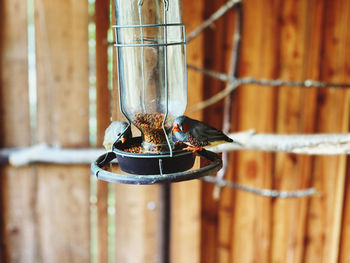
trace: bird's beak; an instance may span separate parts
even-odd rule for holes
[[[173,133],[179,132],[180,131],[179,126],[178,124],[175,124],[173,128]]]
[[[124,137],[123,138],[122,136],[121,141],[123,144],[126,140],[126,138]]]

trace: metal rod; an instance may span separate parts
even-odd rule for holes
[[[164,49],[164,84],[165,88],[166,106],[166,110],[162,124],[162,128],[168,145],[170,157],[172,157],[173,153],[170,141],[169,140],[167,132],[165,128],[165,123],[168,116],[169,99],[168,92],[168,77],[167,58],[167,46],[165,46]],[[167,0],[164,0],[164,24],[168,23],[167,22],[167,18],[168,2]],[[164,43],[167,44],[167,26],[165,26],[164,29]]]
[[[161,27],[168,26],[166,27],[175,26],[185,26],[185,24],[181,23],[171,23],[167,24],[161,23],[163,24],[152,24],[136,25],[113,25],[112,28],[130,28],[147,27]]]
[[[160,243],[160,247],[161,261],[162,263],[166,263],[170,262],[170,249],[171,227],[171,184],[168,182],[164,183],[162,183],[160,189],[160,198],[162,204],[161,205],[160,219],[161,225],[161,232],[159,233],[162,233]]]
[[[121,48],[117,47],[116,57],[117,61],[118,80],[118,90],[119,104],[119,108],[125,118],[128,120],[130,126],[131,122],[131,121],[125,112],[123,106],[123,101],[121,97],[121,85],[119,65],[119,53],[120,49]],[[116,43],[119,43],[119,36],[118,32],[119,32],[116,28]]]
[[[156,43],[140,44],[114,44],[114,46],[119,47],[152,47],[157,46],[155,47],[160,47],[164,46],[164,47],[176,45],[184,45],[187,43],[182,41],[182,42],[163,43],[163,44]]]
[[[142,86],[142,99],[141,97],[142,103],[142,108],[144,112],[146,111],[145,106],[145,75],[144,70],[145,72],[144,63],[144,40],[143,31],[143,27],[140,27],[141,37],[142,48],[141,49],[141,68]],[[142,14],[142,10],[143,0],[139,0],[138,4],[139,22],[141,26],[143,23]]]
[[[162,159],[158,159],[159,167],[159,174],[162,175],[163,175],[163,166]]]

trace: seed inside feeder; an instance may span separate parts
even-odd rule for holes
[[[123,151],[133,153],[144,153],[140,144],[133,144],[135,145],[131,145],[129,148],[123,149]],[[183,143],[178,141],[177,140],[174,144],[175,148],[173,149],[176,151],[182,150],[184,148],[188,146]]]
[[[143,144],[142,144],[144,152],[168,152],[169,150],[167,140],[162,127],[163,122],[164,118],[164,113],[138,113],[134,115],[134,122],[137,127],[139,127],[143,134]],[[174,118],[168,116],[165,122],[164,126],[170,142],[172,143],[171,137],[171,129]]]

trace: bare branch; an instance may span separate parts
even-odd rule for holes
[[[300,87],[306,87],[325,88],[329,87],[336,88],[350,88],[350,83],[335,83],[323,82],[314,80],[294,81],[275,79],[276,80],[261,79],[257,79],[252,77],[238,78],[233,77],[226,74],[210,70],[205,69],[192,65],[187,65],[188,68],[199,72],[225,82],[234,83],[239,83],[239,85],[246,85],[250,84],[266,86],[277,86]]]
[[[0,149],[0,155],[2,160],[8,162],[14,166],[22,166],[37,162],[49,163],[64,164],[89,164],[95,161],[96,158],[107,151],[104,149],[89,148],[75,149],[66,149],[51,147],[45,144],[40,144],[29,147],[10,149]]]
[[[320,155],[327,155],[350,154],[350,133],[328,134],[293,134],[289,135],[285,134],[270,134],[256,133],[252,130],[248,131],[228,134],[230,135],[228,136],[240,144],[232,143],[227,143],[215,146],[207,149],[216,152],[222,152],[238,150],[256,150],[278,152],[285,152],[297,154]]]
[[[227,187],[236,189],[262,196],[274,198],[298,198],[312,196],[318,194],[318,192],[314,188],[310,188],[298,190],[290,191],[284,191],[268,189],[261,189],[249,186],[245,186],[240,184],[228,181],[215,177],[210,176],[206,176],[202,178],[201,179],[206,182],[213,183],[221,187]]]
[[[329,155],[350,154],[350,133],[328,134],[294,134],[290,135],[284,134],[271,134],[257,133],[253,130],[240,132],[228,134],[230,137],[240,144],[228,143],[209,148],[209,150],[216,152],[225,152],[237,150],[255,150],[279,152],[287,152],[297,154],[322,155]],[[44,144],[40,144],[29,147],[19,148],[8,148],[0,149],[0,161],[7,162],[14,166],[20,166],[29,164],[35,162],[39,162],[65,164],[90,164],[99,156],[107,152],[102,148],[90,148],[72,149],[51,147]]]
[[[225,74],[201,68],[191,65],[187,65],[188,68],[199,72],[212,77],[232,84],[227,87],[210,98],[197,104],[193,106],[188,110],[191,112],[203,109],[219,101],[224,98],[239,86],[242,85],[246,85],[250,84],[266,86],[275,86],[298,87],[302,87],[307,88],[311,87],[320,88],[339,88],[343,89],[346,88],[350,88],[350,83],[334,83],[322,82],[314,80],[296,81],[291,81],[276,79],[277,80],[258,79],[251,77],[241,78],[237,78],[229,76]]]
[[[240,85],[238,84],[234,84],[230,85],[210,98],[204,101],[198,103],[192,106],[188,111],[189,112],[198,111],[196,110],[201,110],[219,101],[224,98],[228,95]]]
[[[201,33],[207,28],[231,9],[237,4],[241,2],[241,0],[229,0],[214,13],[206,20],[199,26],[190,33],[188,35],[186,39],[187,42],[189,42]]]

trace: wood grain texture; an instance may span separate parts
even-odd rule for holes
[[[306,21],[306,33],[304,30],[304,43],[305,49],[303,59],[303,71],[300,76],[303,79],[320,79],[320,67],[322,43],[322,37],[324,5],[323,1],[307,1],[307,11],[308,15]],[[283,252],[284,249],[279,250],[281,246],[274,248],[274,256],[280,260],[286,259],[289,262],[304,262],[307,221],[310,199],[295,200],[289,211],[293,214],[289,215],[297,220],[290,221],[288,248]],[[297,128],[301,131],[308,133],[315,132],[315,123],[317,119],[316,113],[317,93],[316,89],[302,89],[300,96],[300,109],[299,120]],[[298,164],[297,171],[295,180],[299,187],[305,187],[309,185],[314,186],[311,181],[313,167],[313,157],[307,157],[297,156]]]
[[[343,210],[342,226],[341,233],[341,237],[339,251],[339,262],[343,263],[348,262],[350,262],[350,256],[348,252],[348,248],[350,244],[350,204],[349,206],[350,198],[350,190],[349,169],[349,160],[347,160],[347,168],[346,177],[345,192]]]
[[[200,263],[200,228],[201,224],[200,220],[201,206],[201,183],[198,179],[190,181],[172,184],[171,222],[171,262],[187,262]],[[185,25],[187,34],[200,24],[203,19],[204,6],[204,2],[200,1],[183,3],[183,22]],[[202,100],[202,94],[203,76],[193,71],[188,71],[188,108]],[[202,66],[204,62],[204,55],[203,50],[204,46],[202,34],[190,42],[187,46],[187,63]],[[187,115],[196,119],[201,119],[201,112],[194,112]],[[199,162],[194,166],[199,168]]]
[[[104,138],[104,132],[110,123],[111,110],[110,103],[110,92],[108,88],[108,44],[107,33],[110,26],[110,1],[104,0],[97,0],[95,3],[95,14],[96,36],[96,107],[97,129],[97,146],[101,146]],[[98,262],[108,262],[108,215],[107,211],[108,207],[108,183],[99,179],[97,182],[97,211],[98,245]]]
[[[89,86],[88,37],[88,13],[86,1],[46,1],[40,0],[35,2],[36,17],[35,22],[36,30],[37,74],[37,92],[38,96],[37,127],[38,141],[65,147],[86,147],[89,143],[89,107],[88,90]],[[89,192],[90,172],[88,166],[76,166],[40,165],[37,170],[38,184],[37,182],[38,199],[37,210],[38,214],[39,250],[39,260],[43,262],[90,262],[90,211]]]
[[[39,258],[41,262],[90,262],[90,253],[89,249],[90,245],[89,211],[89,171],[85,165],[68,166],[46,165],[41,165],[38,169],[38,186],[37,201],[39,242]]]
[[[1,1],[0,6],[0,126],[0,147],[30,146],[31,141],[29,111],[28,82],[27,20],[27,5],[25,1]],[[37,245],[36,241],[35,214],[35,187],[33,170],[29,167],[15,168],[3,164],[0,168],[0,203],[1,201],[0,223],[1,233],[0,262],[25,262],[32,263],[36,262]]]
[[[217,243],[218,249],[216,259],[217,257],[217,262],[223,263],[230,262],[232,253],[231,254],[232,231],[232,221],[234,210],[234,190],[227,188],[222,188],[220,194],[220,198],[218,202],[218,232]],[[224,45],[224,49],[225,65],[224,63],[225,72],[229,73],[232,67],[232,56],[234,42],[233,40],[236,33],[235,31],[237,10],[234,7],[233,11],[228,13],[222,18],[225,25],[225,33],[223,39]],[[230,153],[228,157],[228,165],[225,177],[226,180],[234,181],[234,169],[237,155],[234,153]],[[234,92],[231,97],[232,101],[231,114],[231,131],[236,130],[237,126],[236,116],[237,117],[237,100],[236,92]],[[237,65],[237,73],[239,66],[239,62]],[[225,112],[225,105],[222,112]],[[223,104],[227,104],[226,100]]]
[[[320,8],[316,6],[315,1],[304,1],[296,2],[288,1],[281,4],[280,21],[280,74],[279,78],[291,80],[301,80],[311,78],[318,78],[318,74],[307,75],[308,71],[313,68],[318,69],[319,60],[312,60],[312,55],[320,53],[321,31],[320,19],[315,21],[315,17],[319,17]],[[288,200],[276,199],[273,203],[272,242],[272,262],[302,262],[306,215],[308,199],[306,198]],[[276,119],[277,133],[310,133],[314,131],[315,107],[316,99],[314,90],[308,90],[297,88],[280,87],[278,91],[277,114]],[[301,189],[310,187],[312,160],[309,156],[296,156],[291,154],[277,153],[275,162],[274,189]],[[312,23],[313,31],[320,34],[311,41],[310,36],[310,27]]]
[[[346,157],[343,156],[329,158],[321,157],[315,158],[313,178],[313,182],[322,194],[321,198],[315,198],[311,200],[308,218],[308,227],[305,260],[305,262],[337,262],[339,257],[340,229],[341,225],[346,169]],[[337,82],[344,81],[346,54],[347,35],[346,35],[349,10],[350,6],[348,1],[325,1],[325,12],[323,18],[324,23],[323,40],[323,51],[321,59],[321,79],[333,81]],[[348,91],[335,91],[332,89],[320,90],[317,95],[317,107],[318,113],[316,126],[317,132],[346,132],[349,128],[349,95]]]
[[[172,185],[171,222],[171,262],[194,262],[200,263],[200,220],[201,216],[200,209],[200,202],[201,192],[200,183],[197,179],[193,181],[183,182]],[[200,161],[197,159],[193,169],[197,169],[200,168]]]
[[[38,116],[37,121],[38,129],[37,133],[38,141],[43,142],[60,145],[64,147],[77,147],[87,146],[89,133],[88,124],[88,116],[89,112],[88,107],[89,68],[88,57],[88,33],[87,29],[88,23],[87,3],[81,0],[72,2],[52,1],[48,3],[42,0],[38,0],[35,5],[37,13],[35,22],[36,30],[37,73],[38,97],[43,98],[38,101]]]
[[[217,251],[218,227],[218,205],[217,201],[213,199],[213,190],[214,188],[212,184],[202,183],[202,188],[201,217],[201,262],[205,263],[214,262],[216,261],[218,250]],[[223,61],[225,57],[223,38],[225,34],[225,27],[224,22],[221,18],[212,27],[207,29],[204,33],[204,67],[217,71],[225,71],[225,64]],[[222,110],[223,103],[219,102],[204,110],[203,113],[203,121],[212,126],[218,128],[222,127]],[[209,98],[224,88],[225,85],[220,81],[204,76],[203,81],[203,99]],[[205,1],[204,18],[206,19],[227,1],[221,0],[219,1]],[[200,165],[207,165],[206,162]]]
[[[32,263],[37,262],[36,218],[35,209],[36,192],[35,191],[35,176],[31,167],[15,168],[7,166],[2,166],[0,171],[2,190],[3,199],[2,216],[4,221],[3,230],[3,237],[2,242],[4,251],[0,262],[27,262]]]
[[[28,136],[26,132],[30,130],[29,119],[28,79],[27,76],[28,68],[27,33],[27,4],[20,1],[12,1],[4,0],[1,4],[1,20],[0,47],[1,59],[0,63],[1,91],[0,95],[1,101],[1,113],[0,118],[2,124],[0,129],[1,131],[1,146],[5,147],[26,146],[30,144],[30,135]],[[24,30],[15,30],[21,26]]]
[[[340,245],[339,258],[339,262],[343,263],[350,262],[350,255],[348,251],[348,247],[350,246],[350,180],[349,169],[350,165],[349,158],[347,158],[347,164],[346,179],[345,190],[343,210],[343,215],[342,224]],[[350,49],[347,48],[344,52],[345,62],[344,60],[345,66],[345,79],[348,83],[350,80]],[[349,26],[346,30],[346,35],[345,46],[349,47],[350,43],[350,31]],[[346,24],[349,25],[350,21],[350,17],[348,14]]]
[[[124,185],[115,184],[116,211],[116,219],[115,262],[135,263],[150,262],[162,262],[161,255],[159,249],[161,245],[160,243],[161,235],[159,218],[160,220],[161,204],[159,199],[160,189],[158,185],[148,186]]]
[[[278,73],[278,23],[279,1],[264,2],[258,1],[248,1],[243,4],[244,19],[243,24],[242,53],[239,73],[241,77],[249,75],[260,78],[275,78]],[[231,247],[232,251],[231,262],[271,262],[271,216],[272,208],[270,199],[257,196],[247,193],[236,191],[234,197],[234,209]],[[275,102],[276,98],[275,89],[270,87],[245,86],[237,91],[238,111],[237,121],[239,130],[249,129],[253,128],[262,132],[274,132]],[[246,185],[262,188],[271,188],[272,182],[273,163],[274,159],[272,153],[265,153],[248,151],[237,154],[237,164],[235,172],[236,182]]]

